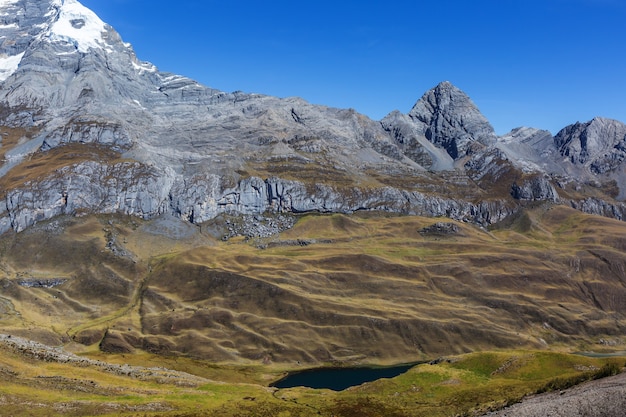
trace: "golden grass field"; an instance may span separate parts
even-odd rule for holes
[[[626,223],[583,214],[562,206],[541,206],[526,210],[510,222],[488,230],[450,220],[365,213],[352,215],[308,215],[300,217],[294,228],[272,238],[220,240],[219,224],[192,226],[168,218],[149,221],[113,216],[66,217],[46,222],[18,234],[5,234],[0,240],[0,333],[58,346],[83,357],[110,363],[164,368],[186,372],[199,377],[178,385],[170,380],[144,379],[77,364],[30,360],[22,352],[0,348],[0,410],[0,415],[201,415],[223,415],[447,416],[498,407],[548,386],[591,377],[607,364],[620,370],[625,360],[588,358],[571,354],[578,351],[626,351]],[[421,365],[394,379],[377,381],[341,392],[304,389],[277,390],[267,386],[288,371],[322,366],[383,365],[430,360],[440,357],[454,358],[436,365]],[[26,283],[57,283],[51,289]]]

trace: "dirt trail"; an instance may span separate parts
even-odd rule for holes
[[[95,327],[100,327],[108,325],[125,316],[131,316],[134,310],[139,315],[138,310],[141,304],[141,300],[149,275],[148,271],[136,277],[132,294],[127,305],[112,313],[81,324],[81,325],[71,328],[66,331],[67,336],[72,340],[81,331]],[[113,268],[111,272],[116,273]]]
[[[626,371],[618,375],[585,383],[560,392],[553,392],[529,397],[517,404],[499,411],[486,414],[482,417],[617,417],[626,416]]]

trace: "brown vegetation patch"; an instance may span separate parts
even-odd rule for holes
[[[99,329],[88,329],[79,332],[73,336],[73,340],[78,343],[88,346],[98,343],[102,340],[105,335],[106,331]]]
[[[323,161],[313,160],[309,160],[301,158],[274,158],[267,162],[259,163],[252,161],[248,161],[251,169],[265,178],[275,176],[288,180],[297,180],[309,184],[322,183],[343,186],[350,186],[355,185],[355,179],[351,172],[337,168],[331,164]]]
[[[23,143],[33,138],[36,133],[35,129],[27,128],[17,128],[2,126],[4,127],[0,127],[0,137],[1,141],[0,154],[0,160],[4,159],[7,152],[14,148],[14,147]]]
[[[626,307],[626,259],[623,255],[626,227],[623,223],[558,207],[526,209],[527,228],[506,227],[488,232],[466,224],[446,220],[443,240],[434,219],[367,214],[351,216],[337,215],[303,216],[294,228],[275,238],[276,242],[321,241],[325,244],[259,246],[245,241],[216,242],[202,238],[198,230],[177,243],[177,250],[163,254],[153,235],[144,233],[144,227],[117,217],[88,218],[59,220],[53,235],[49,225],[43,223],[23,233],[4,236],[2,258],[6,271],[25,273],[35,277],[68,277],[64,284],[47,290],[21,287],[8,278],[2,294],[22,315],[3,322],[7,330],[23,333],[34,324],[72,335],[75,341],[93,349],[97,343],[103,351],[137,355],[140,351],[163,355],[178,355],[221,362],[251,361],[261,363],[375,362],[380,363],[400,362],[488,348],[594,345],[598,340],[614,340],[620,333]],[[106,235],[116,233],[125,250],[135,254],[133,262],[106,249]]]
[[[112,163],[119,160],[120,154],[112,150],[108,147],[95,144],[79,144],[73,143],[54,148],[46,152],[37,152],[17,166],[13,168],[4,176],[0,180],[0,190],[4,191],[20,187],[28,182],[40,180],[52,174],[65,166],[75,165],[81,162],[88,161],[97,161],[101,162]]]

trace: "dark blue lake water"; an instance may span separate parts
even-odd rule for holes
[[[309,370],[290,374],[286,377],[271,386],[281,388],[306,387],[318,389],[324,388],[336,391],[340,391],[353,386],[356,386],[383,378],[391,378],[403,374],[419,363],[414,363],[388,367],[383,367],[367,368],[363,367],[355,368],[328,368]]]

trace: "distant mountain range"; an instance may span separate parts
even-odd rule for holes
[[[245,215],[272,217],[277,213],[380,211],[445,217],[486,225],[500,222],[533,202],[561,203],[586,212],[621,219],[626,218],[626,173],[626,124],[602,118],[566,126],[554,138],[549,132],[531,128],[518,128],[500,138],[467,95],[449,82],[442,82],[424,95],[406,115],[396,110],[378,122],[352,110],[313,105],[299,98],[281,98],[238,92],[228,93],[207,87],[182,76],[159,71],[154,65],[138,60],[130,44],[124,43],[116,31],[75,0],[0,0],[0,191],[0,232],[23,230],[37,222],[63,214],[120,213],[151,218],[168,212],[194,223],[203,223],[224,213],[244,215],[246,219],[235,233],[254,235],[275,232],[282,227],[259,228],[259,221]]]

